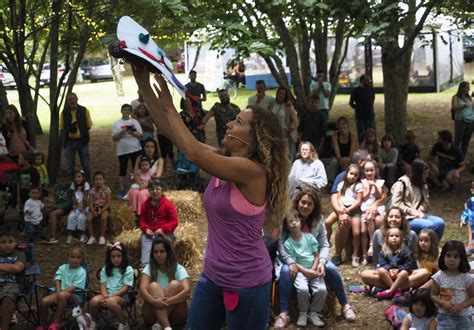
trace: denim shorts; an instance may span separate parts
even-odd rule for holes
[[[462,316],[440,313],[437,315],[438,323],[437,330],[466,330],[473,329],[472,324],[472,316]]]
[[[222,328],[225,324],[229,330],[241,330],[245,329],[260,330],[267,329],[270,309],[271,281],[255,287],[245,288],[235,290],[238,294],[238,303],[236,308],[230,311],[224,306],[224,295],[225,289],[216,285],[202,272],[194,292],[188,317],[187,325],[187,329],[194,330],[217,330]]]

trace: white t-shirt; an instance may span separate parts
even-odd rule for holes
[[[366,200],[363,201],[361,205],[361,211],[363,212],[369,208],[376,200],[375,193],[375,187],[372,187],[372,188],[369,195]],[[378,187],[383,188],[384,184],[385,181],[381,179],[377,179],[376,181],[375,179],[375,185]],[[367,179],[363,178],[365,179],[360,180],[363,187],[364,188],[368,187],[369,184]]]
[[[469,273],[461,273],[455,276],[448,276],[445,272],[440,270],[436,274],[432,276],[433,281],[435,281],[440,287],[440,296],[442,300],[449,301],[454,305],[463,302],[469,298],[468,290],[473,280]],[[463,316],[467,316],[471,315],[471,307],[466,308],[458,315]],[[445,314],[451,314],[440,307],[438,312]]]
[[[116,146],[117,156],[123,155],[135,152],[141,150],[140,142],[138,138],[132,136],[132,135],[128,133],[123,136],[120,140],[116,141]],[[142,134],[142,130],[141,126],[137,120],[131,118],[126,120],[120,119],[116,121],[112,128],[112,137],[124,128],[122,127],[130,127],[131,129],[135,129],[138,133]]]
[[[342,197],[342,201],[344,206],[348,207],[355,203],[357,199],[357,193],[361,193],[363,190],[362,184],[359,182],[351,185],[346,189],[344,194]],[[343,188],[344,181],[342,181],[338,184],[337,189],[337,191],[340,192],[342,191],[342,186]]]
[[[41,223],[43,216],[42,209],[43,211],[44,204],[40,201],[42,200],[34,200],[30,198],[25,202],[24,207],[24,221],[27,222],[32,223],[36,225]]]
[[[71,188],[74,192],[76,200],[78,204],[79,205],[83,203],[85,192],[88,192],[90,189],[90,184],[87,182],[84,183],[83,189],[80,189],[76,190],[75,187],[75,182],[71,183]]]

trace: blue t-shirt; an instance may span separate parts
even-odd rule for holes
[[[75,268],[71,268],[69,264],[63,264],[59,268],[55,274],[54,280],[59,280],[61,283],[61,290],[63,291],[73,286],[74,286],[78,289],[84,290],[86,282],[87,274],[85,269],[81,266]]]
[[[158,269],[157,270],[157,278],[151,280],[158,282],[161,288],[163,288],[163,289],[167,287],[170,281],[167,274],[162,272]],[[189,278],[189,276],[186,270],[182,265],[178,264],[177,265],[177,266],[175,274],[175,280],[180,281],[185,278]],[[151,278],[151,273],[150,264],[147,264],[142,273],[147,275]]]
[[[131,288],[134,282],[134,272],[132,266],[127,266],[124,274],[121,273],[121,269],[115,266],[112,270],[112,276],[107,276],[106,271],[106,267],[104,266],[101,271],[100,276],[100,283],[105,283],[107,290],[108,294],[114,294],[120,290],[126,285]]]
[[[346,171],[342,171],[344,172],[339,173],[336,177],[333,183],[331,190],[331,194],[337,193],[338,191],[337,189],[338,185],[343,179],[346,173]]]
[[[468,199],[466,203],[466,208],[472,210],[470,211],[474,211],[474,196],[473,196],[469,198]]]
[[[312,268],[315,258],[315,254],[318,250],[318,243],[312,233],[302,233],[302,238],[298,241],[294,240],[290,235],[286,241],[285,240],[284,246],[287,253],[294,259],[297,264],[299,264],[305,268],[308,269]]]

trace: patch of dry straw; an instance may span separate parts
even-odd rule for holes
[[[189,190],[170,190],[165,192],[166,197],[173,202],[176,207],[177,211],[179,217],[180,225],[185,222],[191,222],[195,223],[198,219],[202,218],[204,213],[201,195],[197,192]]]
[[[128,203],[122,201],[112,200],[111,205],[111,217],[110,226],[111,234],[114,236],[118,235],[124,231],[131,230],[136,228],[135,219],[135,215],[133,211],[129,207]]]

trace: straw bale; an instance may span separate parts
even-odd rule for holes
[[[173,202],[176,207],[179,218],[180,224],[187,222],[195,222],[199,219],[203,217],[204,212],[201,197],[201,195],[197,192],[189,190],[171,190],[165,192],[166,197]]]
[[[119,235],[123,231],[135,229],[136,227],[135,219],[135,215],[133,211],[129,207],[128,203],[121,201],[112,200],[111,205],[111,215],[110,228],[112,236]]]
[[[122,231],[119,235],[115,237],[115,241],[120,241],[126,245],[130,260],[132,264],[139,264],[140,257],[141,253],[141,233],[142,233],[140,229],[136,229],[132,230],[126,230]]]
[[[199,245],[200,241],[200,237],[197,225],[195,223],[187,222],[181,222],[178,226],[175,232],[175,237],[174,246],[176,253],[178,262],[184,266],[187,270],[196,271],[201,268],[203,255],[202,255],[200,246]]]

